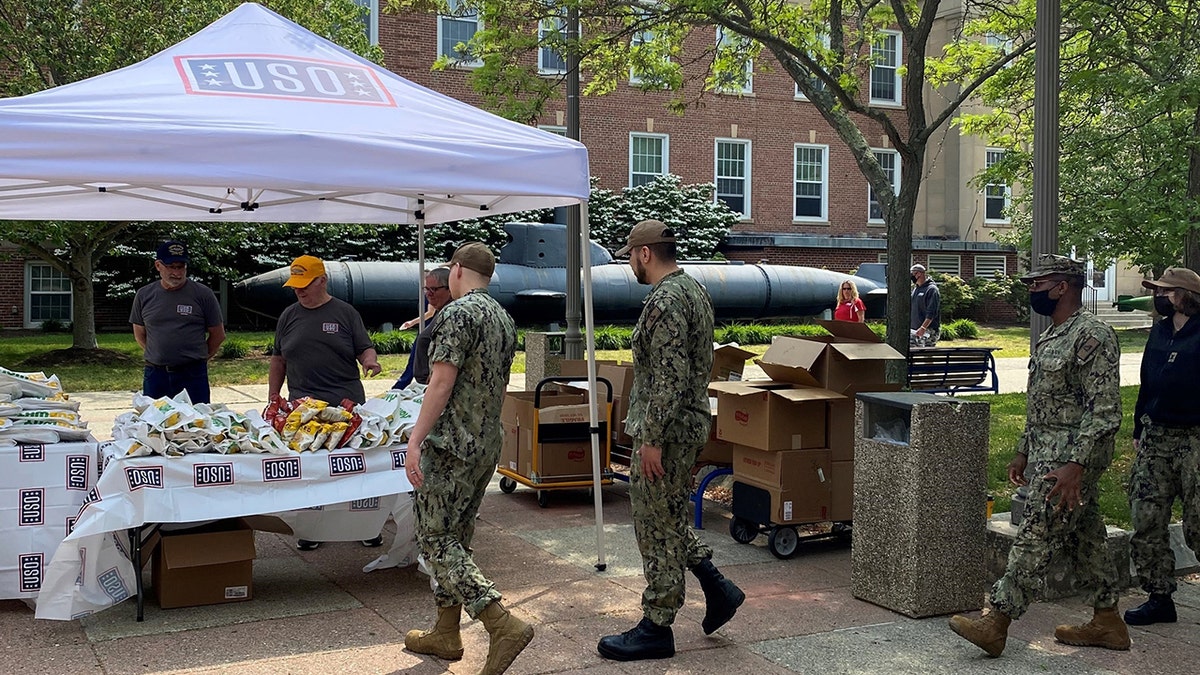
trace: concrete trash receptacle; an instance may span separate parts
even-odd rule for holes
[[[525,333],[526,378],[525,376],[526,390],[533,391],[537,384],[546,378],[561,375],[561,364],[564,358],[565,338],[565,332],[531,332]]]
[[[986,583],[986,465],[988,450],[990,406],[986,403],[922,393],[902,392],[894,393],[862,393],[857,396],[856,409],[852,575],[852,592],[855,597],[913,617],[925,617],[981,608]]]

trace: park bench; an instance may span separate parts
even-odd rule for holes
[[[999,393],[995,361],[992,353],[997,347],[912,347],[909,352],[907,381],[909,390],[952,394],[967,392],[986,392]]]

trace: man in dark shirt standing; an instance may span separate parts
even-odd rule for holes
[[[187,277],[188,252],[185,243],[167,240],[158,247],[154,265],[161,278],[139,289],[135,295],[130,317],[135,339],[144,351],[145,365],[142,391],[152,398],[173,397],[185,389],[193,403],[210,403],[210,391],[207,366],[208,360],[216,354],[226,335],[219,305],[213,291],[206,286]]]
[[[1200,275],[1188,268],[1168,268],[1157,281],[1144,281],[1142,285],[1153,290],[1155,308],[1162,318],[1153,325],[1141,363],[1141,384],[1135,410],[1133,440],[1136,455],[1128,488],[1134,533],[1130,540],[1131,554],[1143,589],[1150,594],[1146,603],[1125,612],[1125,622],[1133,626],[1177,622],[1177,615],[1172,596],[1177,586],[1174,576],[1175,557],[1169,542],[1169,526],[1176,497],[1182,502],[1184,540],[1193,551],[1200,550],[1200,413],[1192,389],[1200,377]]]
[[[937,286],[928,275],[925,266],[915,263],[910,269],[910,276],[914,284],[911,298],[910,315],[910,344],[916,346],[935,346],[940,336],[940,292]]]

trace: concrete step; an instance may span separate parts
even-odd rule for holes
[[[1149,328],[1153,322],[1151,315],[1143,311],[1121,312],[1107,302],[1099,302],[1095,312],[1097,317],[1115,328],[1123,329],[1130,328]]]

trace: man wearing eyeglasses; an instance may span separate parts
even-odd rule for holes
[[[1048,254],[1040,257],[1037,269],[1021,279],[1029,285],[1031,310],[1051,318],[1052,324],[1040,336],[1030,360],[1027,393],[1027,422],[1014,457],[1007,467],[1011,483],[1030,486],[1025,512],[1009,554],[1006,572],[990,591],[990,611],[977,620],[957,615],[950,619],[950,628],[994,658],[1003,652],[1010,622],[1022,616],[1041,585],[1041,577],[1052,559],[1064,554],[1071,557],[1080,587],[1090,589],[1094,618],[1081,626],[1061,625],[1054,630],[1058,642],[1127,651],[1131,646],[1127,628],[1116,608],[1119,595],[1115,571],[1106,546],[1106,529],[1098,510],[1099,480],[1114,458],[1114,439],[1122,418],[1119,382],[1120,350],[1115,331],[1082,306],[1085,264],[1069,258]]]
[[[404,389],[414,380],[423,385],[428,385],[430,374],[430,366],[428,358],[428,351],[432,336],[433,320],[437,313],[452,300],[449,288],[449,280],[450,272],[448,266],[432,269],[426,274],[423,291],[429,308],[424,317],[426,326],[417,334],[406,369],[394,385],[392,389]],[[420,318],[415,318],[400,325],[403,330],[419,324]]]

